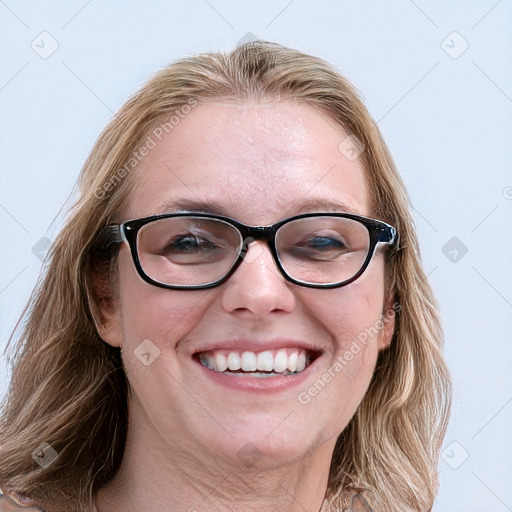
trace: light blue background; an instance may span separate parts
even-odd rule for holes
[[[454,380],[456,395],[453,415],[445,441],[446,450],[439,466],[441,486],[435,512],[512,511],[512,347],[511,338],[512,286],[511,212],[512,208],[512,1],[322,1],[288,0],[241,3],[226,0],[160,1],[53,1],[39,2],[0,0],[2,65],[0,69],[1,141],[1,170],[0,219],[3,230],[0,267],[1,350],[5,344],[34,284],[42,263],[31,251],[43,236],[51,236],[57,224],[52,222],[71,192],[76,177],[101,129],[132,92],[154,73],[175,59],[201,51],[233,49],[248,32],[329,60],[358,87],[385,137],[409,191],[422,250],[424,265],[441,307],[446,337],[446,355]],[[47,60],[40,57],[30,46],[46,30],[60,46]],[[441,249],[453,237],[457,237],[469,250],[457,263],[450,262]],[[0,385],[5,390],[8,378],[2,358]],[[465,40],[470,47],[457,58],[450,57],[462,50]]]

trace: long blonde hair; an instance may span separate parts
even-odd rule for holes
[[[179,60],[158,73],[127,101],[101,134],[83,168],[78,181],[79,196],[47,256],[48,262],[10,340],[12,379],[1,409],[0,434],[2,457],[0,484],[3,490],[15,496],[27,496],[62,511],[90,511],[94,493],[115,475],[123,456],[130,390],[122,365],[119,349],[102,342],[96,327],[100,302],[109,298],[116,275],[116,246],[109,244],[106,227],[119,219],[133,189],[133,178],[142,147],[158,125],[171,131],[173,115],[176,119],[201,102],[219,98],[238,99],[292,98],[317,110],[364,144],[363,160],[373,215],[397,227],[400,238],[399,250],[386,260],[386,281],[399,307],[390,348],[380,353],[370,386],[353,418],[339,437],[332,459],[324,510],[346,509],[351,495],[361,493],[379,511],[430,510],[438,490],[437,465],[441,443],[447,426],[451,401],[451,381],[441,353],[443,338],[437,306],[423,270],[408,197],[379,130],[351,84],[323,60],[270,42],[252,42],[229,53],[207,53]],[[46,469],[37,464],[31,454],[45,442],[59,455]]]

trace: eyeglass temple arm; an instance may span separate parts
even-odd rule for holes
[[[107,226],[105,232],[105,236],[109,243],[119,243],[127,241],[122,224],[111,224]]]
[[[397,230],[393,226],[387,225],[381,225],[377,226],[376,225],[378,237],[378,241],[391,245],[397,245],[398,241],[398,235]]]

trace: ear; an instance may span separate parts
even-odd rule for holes
[[[119,311],[115,304],[108,305],[103,304],[98,306],[96,314],[94,314],[95,325],[99,335],[103,341],[114,347],[122,347],[123,335],[122,324]]]
[[[123,338],[122,319],[120,304],[119,299],[113,291],[108,279],[105,274],[98,273],[93,276],[93,288],[92,297],[89,297],[89,302],[92,315],[97,331],[101,339],[113,347],[122,347]]]
[[[396,312],[399,308],[398,303],[392,293],[389,293],[383,309],[382,316],[383,327],[382,330],[382,334],[379,341],[379,350],[387,349],[390,345],[395,329],[395,324]]]

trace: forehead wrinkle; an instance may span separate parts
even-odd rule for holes
[[[183,211],[209,213],[227,216],[232,216],[237,214],[239,210],[238,206],[235,207],[234,202],[230,201],[228,206],[221,201],[210,199],[187,198],[187,197],[180,196],[173,199],[165,201],[157,207],[156,213],[169,213]],[[352,206],[340,200],[335,200],[319,197],[311,198],[299,199],[296,203],[292,203],[288,213],[291,215],[305,213],[309,211],[326,212],[353,213],[360,214],[358,210]]]

